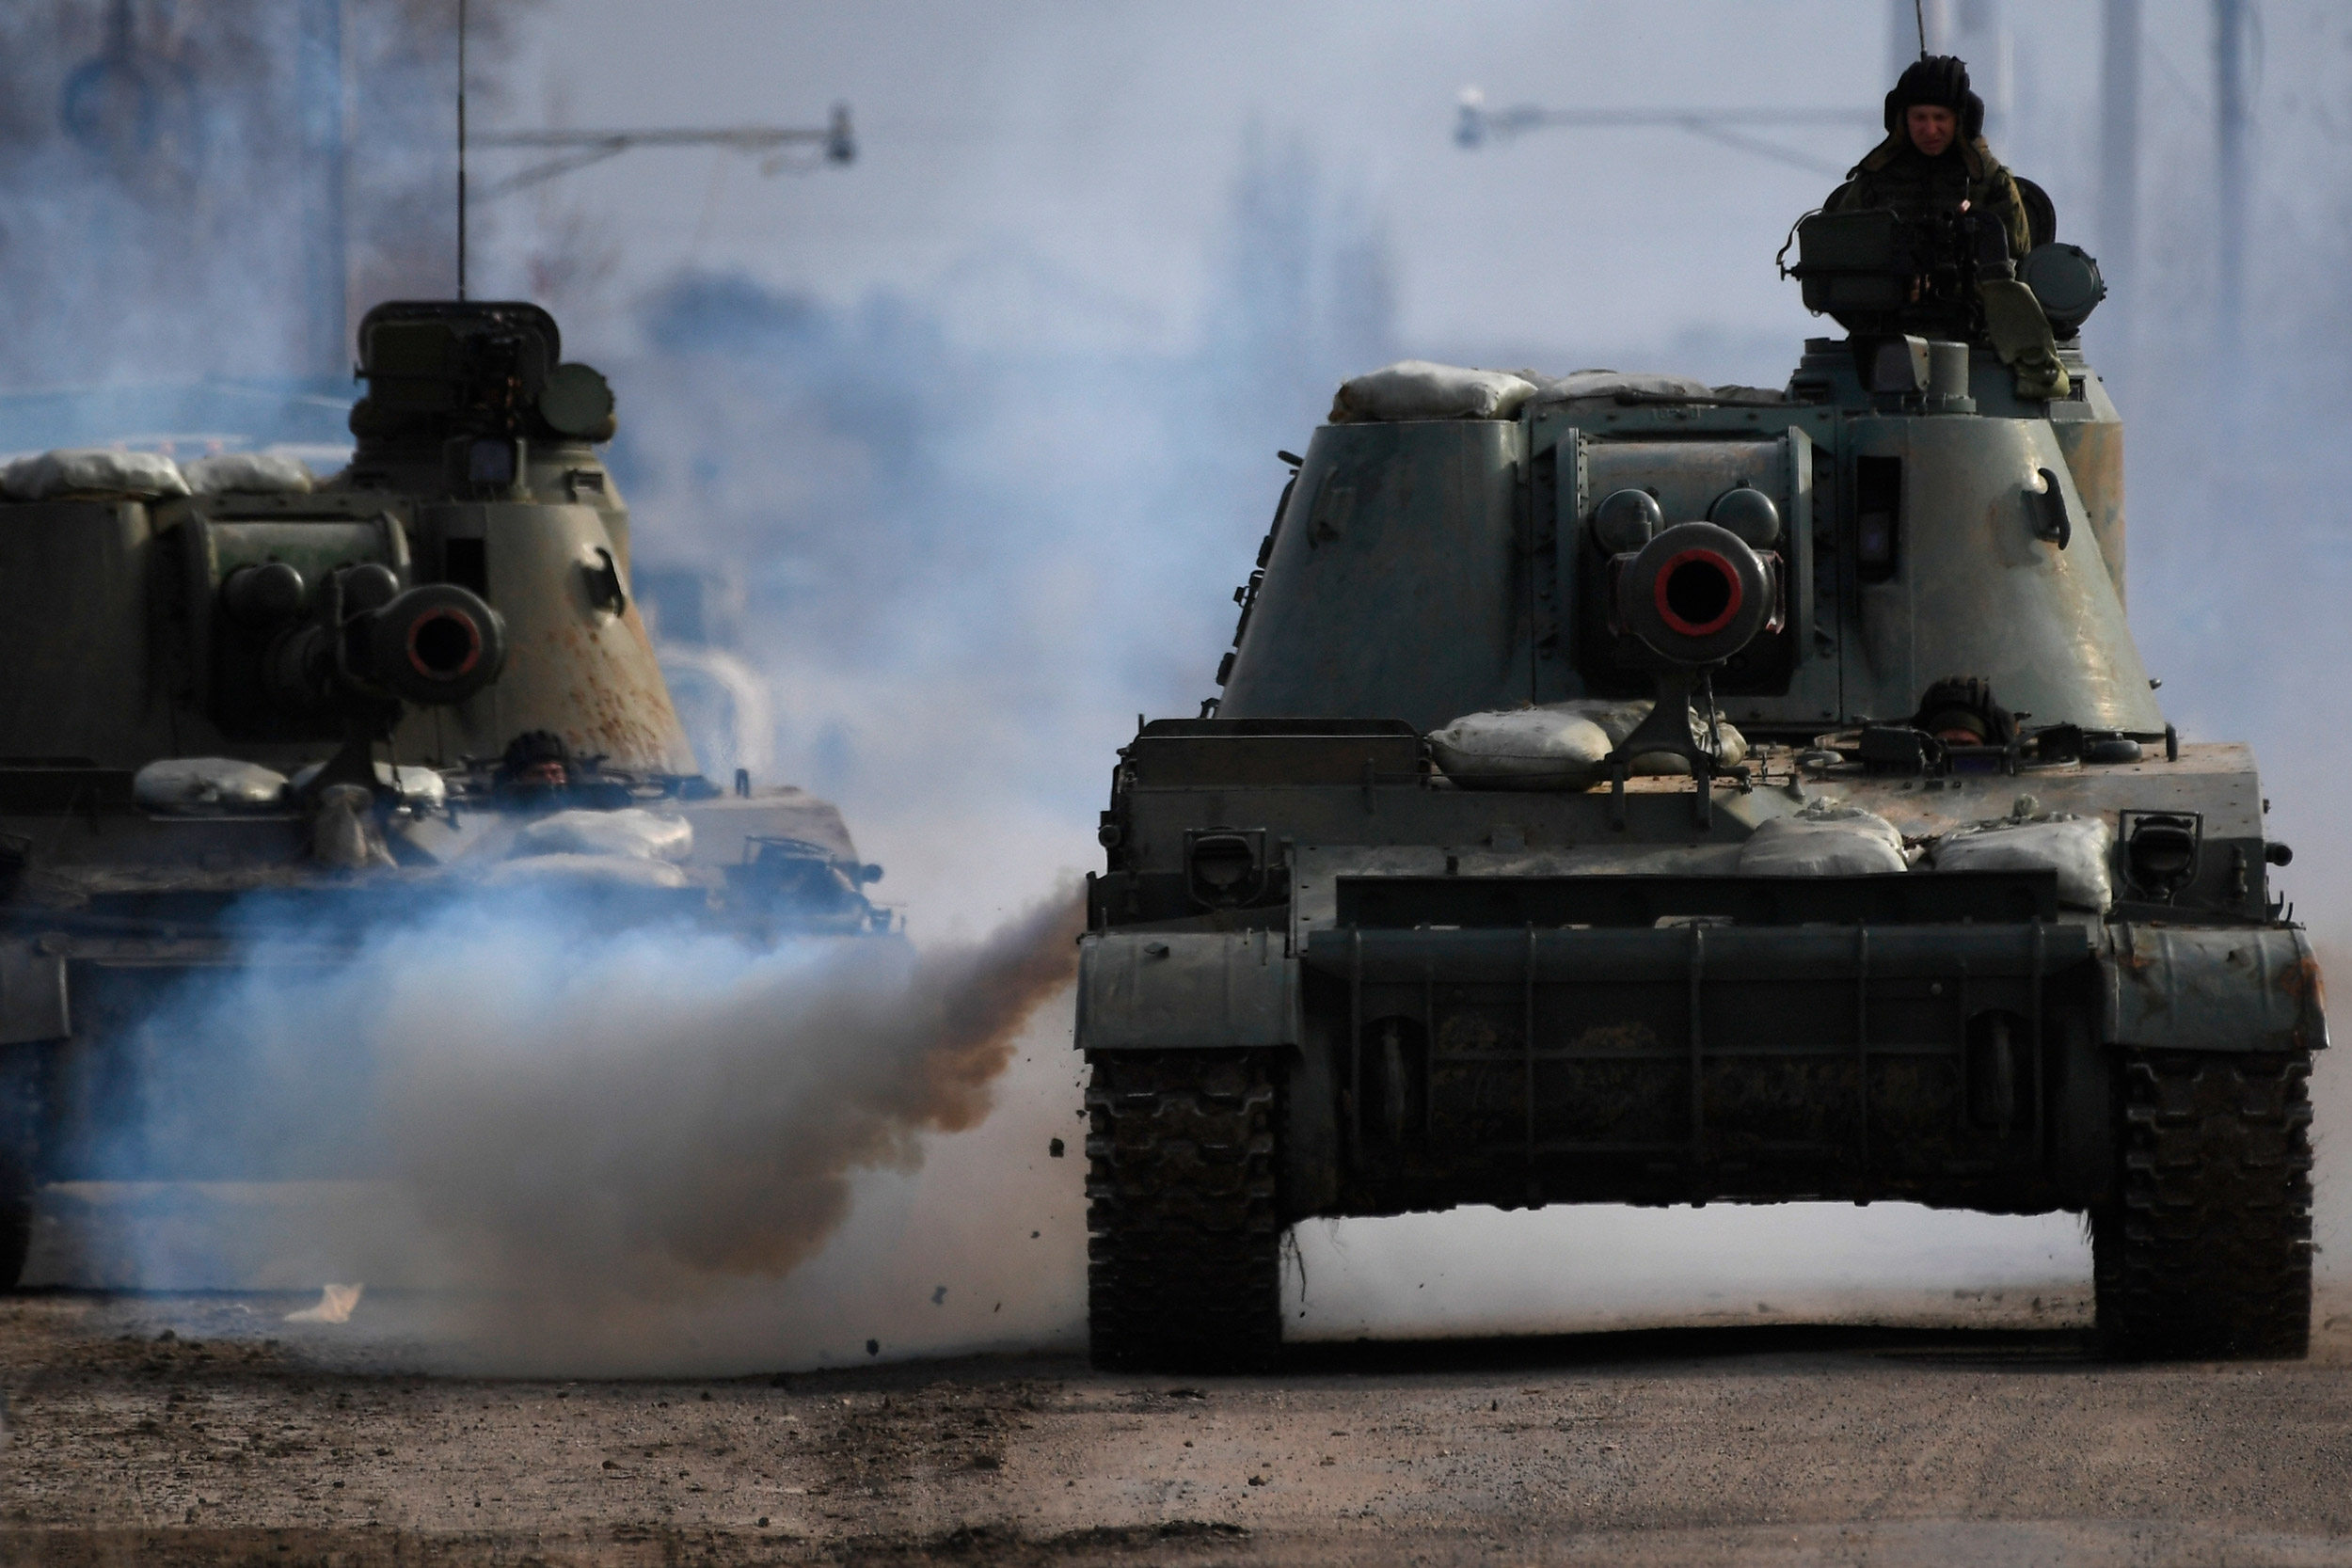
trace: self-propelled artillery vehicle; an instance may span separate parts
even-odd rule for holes
[[[292,459],[232,451],[179,463],[158,452],[90,448],[27,455],[0,472],[0,608],[10,628],[0,660],[0,1289],[20,1278],[38,1184],[79,1178],[254,1174],[240,1168],[172,1169],[139,1133],[145,1055],[161,1045],[143,1026],[187,981],[256,960],[246,936],[266,926],[270,962],[330,963],[392,926],[459,898],[530,900],[537,917],[587,925],[674,920],[744,933],[867,937],[892,928],[835,808],[798,789],[704,779],[666,691],[630,588],[629,514],[596,448],[614,434],[613,395],[596,371],[564,359],[556,322],[532,304],[421,302],[381,305],[361,323],[352,462],[322,483]],[[323,1052],[348,1022],[320,1020]]]
[[[1299,1220],[1489,1205],[1899,1200],[1998,1212],[2089,1214],[2101,1340],[2116,1355],[2298,1356],[2305,1350],[2312,1283],[2307,1071],[2326,1035],[2314,956],[2268,878],[2290,851],[2265,836],[2264,788],[2244,745],[2182,742],[2163,717],[2125,619],[2121,420],[2072,332],[2098,291],[2080,253],[2039,259],[2073,394],[2026,403],[1988,347],[1894,331],[1873,313],[1904,298],[1885,242],[1843,222],[1804,236],[1807,303],[1860,319],[1851,337],[1811,341],[1785,390],[1710,387],[1680,377],[1583,372],[1555,382],[1408,364],[1350,385],[1298,460],[1251,577],[1213,716],[1149,721],[1119,754],[1084,943],[1076,1044],[1089,1058],[1090,1328],[1098,1362],[1170,1369],[1268,1367],[1280,1348],[1279,1238]]]

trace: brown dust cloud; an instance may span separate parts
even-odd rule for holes
[[[183,1001],[151,1027],[185,1067],[150,1090],[148,1136],[275,1152],[333,1218],[303,1266],[370,1285],[358,1332],[407,1341],[399,1357],[502,1370],[562,1373],[744,1370],[817,1363],[861,1351],[1033,1337],[1045,1256],[1073,1241],[1074,1160],[1048,1161],[1046,1120],[1071,1101],[1066,1013],[1082,906],[1067,884],[974,940],[917,949],[898,938],[807,939],[757,949],[726,936],[671,927],[584,935],[557,910],[479,906],[374,936],[359,958],[325,971],[272,962],[296,933],[255,932],[252,968]],[[975,1138],[1022,1053],[1032,1062],[1018,1103]],[[971,1304],[993,1292],[997,1307],[975,1323]],[[932,1147],[953,1151],[935,1170],[923,1168]],[[841,1227],[855,1206],[866,1216],[850,1237]]]

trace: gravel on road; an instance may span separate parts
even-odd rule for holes
[[[871,1562],[1427,1563],[2352,1563],[2352,1290],[2324,1292],[2309,1362],[2120,1368],[2090,1355],[2081,1299],[2019,1294],[1976,1303],[1943,1326],[1875,1327],[1795,1321],[1555,1337],[1296,1346],[1281,1377],[1197,1381],[1096,1374],[1070,1356],[882,1363],[848,1370],[686,1382],[556,1382],[422,1375],[327,1326],[281,1323],[292,1297],[37,1294],[0,1301],[0,1385],[8,1397],[0,1465],[0,1562],[54,1564]]]

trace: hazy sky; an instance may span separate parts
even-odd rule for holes
[[[1302,145],[1321,167],[1324,195],[1372,215],[1389,238],[1398,352],[1553,370],[1608,362],[1778,384],[1805,335],[1828,332],[1771,264],[1791,219],[1822,198],[1831,177],[1667,130],[1548,130],[1467,152],[1451,136],[1465,85],[1499,106],[1872,106],[1910,6],[1886,0],[1292,0],[1292,4],[733,0],[545,0],[487,123],[637,126],[819,123],[836,100],[854,106],[861,148],[854,166],[762,177],[754,160],[709,150],[638,152],[490,206],[509,243],[558,217],[612,263],[612,277],[587,299],[556,300],[579,353],[625,362],[646,295],[683,266],[731,271],[841,305],[893,293],[988,360],[1040,347],[1098,359],[1196,343],[1232,243],[1232,195],[1249,136]],[[2293,617],[2242,614],[2259,596],[2351,590],[2335,548],[2308,550],[2291,583],[2260,570],[2211,509],[2259,510],[2278,549],[2338,526],[2334,449],[2306,415],[2342,382],[2347,320],[2331,271],[2352,228],[2344,178],[2352,16],[2324,0],[2266,0],[2253,35],[2255,230],[2249,236],[2250,376],[2218,382],[2208,360],[2215,230],[2210,0],[2145,0],[2140,264],[2084,333],[2131,420],[2133,609],[2139,640],[2185,733],[2255,739],[2277,773],[2333,766],[2268,674],[2303,645]],[[2096,248],[2101,0],[1946,0],[1994,109],[1995,150],[2057,197],[2062,234]],[[1087,430],[1045,429],[1020,451],[989,449],[1048,513],[1048,483],[1119,485],[1118,448],[1161,435],[1088,404]],[[1231,617],[1221,590],[1254,538],[1272,490],[1200,538],[1202,581],[1158,577],[1136,593]],[[1036,557],[1079,574],[1076,612],[1120,602],[1106,575],[1143,556],[1122,542],[1088,578],[1084,550],[1112,525],[1079,514]],[[1814,127],[1784,134],[1790,150],[1836,168],[1867,149],[1870,132]],[[1101,704],[1115,716],[1190,696],[1146,684]],[[1251,452],[1306,439],[1306,419],[1232,440]],[[1168,627],[1212,665],[1224,629]],[[2231,443],[2260,428],[2265,460],[2248,466]],[[1138,542],[1158,538],[1148,510],[1120,525]],[[484,153],[483,178],[516,166],[514,153]],[[649,507],[644,538],[655,548],[668,514]]]
[[[564,182],[558,199],[591,214],[625,256],[623,277],[642,280],[690,260],[847,297],[880,285],[947,290],[970,332],[1098,330],[1182,341],[1196,318],[1222,207],[1248,128],[1304,137],[1328,170],[1386,218],[1395,251],[1400,338],[1409,343],[1548,347],[1663,341],[1692,328],[1793,341],[1810,324],[1769,261],[1789,222],[1833,182],[1820,174],[1664,130],[1549,130],[1470,153],[1451,140],[1460,89],[1475,83],[1493,105],[1874,107],[1884,88],[1890,8],[1881,0],[1421,3],[958,4],[870,0],[844,7],[786,0],[553,0],[537,19],[505,113],[521,121],[587,125],[817,123],[836,99],[854,105],[862,146],[855,167],[762,179],[752,160],[704,151],[641,153]],[[2098,15],[2093,0],[2010,6],[2012,119],[2040,176],[2063,195],[2085,182]],[[2203,7],[2155,0],[2151,36],[2195,69]],[[1870,145],[1868,129],[1811,128],[1785,134],[1794,150],[1841,168]]]

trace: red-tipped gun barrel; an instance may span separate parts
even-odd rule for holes
[[[1695,666],[1721,662],[1781,622],[1781,597],[1776,557],[1759,554],[1729,531],[1713,523],[1692,521],[1665,528],[1621,565],[1617,580],[1616,606],[1620,624],[1658,656],[1674,663]]]

